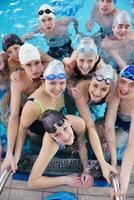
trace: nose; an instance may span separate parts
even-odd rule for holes
[[[62,132],[61,137],[62,141],[65,142],[69,140],[70,136],[71,135],[66,134],[68,133]]]
[[[121,89],[122,92],[127,93],[128,93],[129,89],[128,85],[125,85],[124,83],[124,85]]]
[[[88,63],[86,61],[83,65],[84,70],[85,69],[88,69],[89,67]]]
[[[94,91],[94,95],[99,97],[101,94],[101,93],[100,89],[95,89]]]
[[[104,0],[102,4],[104,6],[102,7],[107,7],[108,4],[107,1]]]
[[[39,66],[35,65],[32,66],[32,71],[35,73],[40,71],[40,70]]]

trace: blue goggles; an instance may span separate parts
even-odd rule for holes
[[[133,81],[134,81],[134,75],[132,74],[128,71],[123,71],[120,76],[121,77],[127,78]]]
[[[108,85],[112,84],[113,80],[110,78],[106,78],[106,79],[102,76],[104,75],[94,74],[95,79],[100,82],[102,81],[106,81],[104,82]]]
[[[79,53],[84,53],[82,54],[87,53],[97,54],[97,50],[96,50],[92,48],[78,48],[77,51]]]
[[[51,74],[44,77],[46,80],[50,80],[61,79],[67,79],[67,78],[66,74],[62,73],[60,73],[56,75],[55,74]]]

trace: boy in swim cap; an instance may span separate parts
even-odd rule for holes
[[[128,140],[124,154],[122,159],[122,163],[120,173],[120,191],[114,195],[118,196],[125,196],[127,192],[128,187],[132,169],[134,162],[134,155],[133,157],[134,147],[133,143],[134,137],[134,85],[134,67],[133,65],[129,65],[124,68],[120,73],[118,80],[117,87],[117,93],[112,101],[109,103],[106,117],[105,126],[105,133],[111,155],[111,160],[112,166],[116,166],[117,165],[116,144],[116,139],[115,126],[121,128],[125,131],[128,136]]]
[[[113,25],[112,30],[113,32],[111,36],[106,37],[102,40],[101,47],[110,55],[109,59],[109,63],[112,59],[113,61],[113,67],[118,70],[121,71],[126,65],[130,65],[133,64],[134,47],[134,34],[131,30],[130,28],[131,22],[128,12],[123,10],[124,11],[120,11],[115,17],[113,21]]]
[[[11,164],[13,170],[15,170],[16,166],[15,162],[13,158],[13,153],[16,139],[18,132],[19,120],[19,116],[20,110],[23,105],[20,104],[24,104],[26,100],[27,96],[28,96],[41,85],[41,80],[40,78],[42,74],[42,67],[39,50],[34,46],[31,44],[25,43],[27,44],[22,45],[19,50],[19,58],[23,71],[20,72],[19,79],[11,81],[11,110],[9,118],[8,127],[8,141],[7,152],[6,157],[2,166],[2,170],[6,168],[7,168],[7,166]],[[24,97],[25,95],[25,100],[21,97]],[[18,72],[13,72],[12,74],[16,73]]]
[[[23,37],[26,39],[32,38],[34,35],[34,34],[38,32],[42,34],[49,48],[48,55],[49,55],[56,59],[61,60],[62,58],[70,56],[70,55],[72,52],[71,41],[68,32],[68,27],[73,21],[74,25],[74,28],[76,32],[77,35],[78,33],[78,23],[75,17],[63,17],[59,19],[57,19],[52,7],[51,6],[47,4],[43,4],[39,9],[38,12],[39,22],[40,22],[39,26],[36,31],[32,32],[34,33],[27,34]]]

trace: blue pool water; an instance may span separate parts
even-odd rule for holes
[[[90,11],[95,0],[67,0],[69,1],[63,0],[45,0],[47,1],[41,0],[0,0],[0,52],[2,49],[1,45],[2,37],[5,35],[9,33],[15,33],[21,37],[24,33],[30,32],[34,30],[38,23],[38,18],[37,11],[41,4],[48,3],[54,7],[55,12],[58,17],[63,16],[74,16],[78,19],[79,23],[79,30],[85,34],[90,36],[91,34],[92,33],[87,33],[85,29],[85,24],[87,21],[89,17]],[[43,50],[47,50],[44,40],[41,35],[38,35],[38,36],[30,41],[32,43],[39,46]],[[124,10],[122,9],[124,9],[131,13],[131,7],[129,3],[129,0],[125,0],[121,1],[117,0],[117,8]],[[74,33],[74,31],[71,25],[70,24],[69,30],[73,43],[74,47],[75,45],[76,37]],[[2,135],[6,133],[5,129],[1,123],[0,125],[0,135]],[[93,28],[93,33],[97,31],[98,27],[96,25],[94,29]],[[2,92],[0,92],[0,96],[2,99]]]
[[[54,7],[55,12],[58,17],[62,15],[71,16],[76,16],[79,22],[80,27],[80,31],[88,35],[91,35],[85,31],[85,24],[88,19],[90,11],[95,0],[67,0],[69,1],[63,0],[33,0],[35,1],[29,0],[0,0],[0,44],[1,44],[2,37],[6,34],[11,33],[15,33],[21,36],[25,33],[32,31],[36,25],[38,24],[38,20],[37,11],[41,4],[48,3]],[[122,9],[126,9],[130,14],[131,10],[130,7],[129,0],[125,0],[121,1],[117,0],[117,8]],[[38,44],[41,48],[45,50],[46,48],[44,43],[44,39],[39,35],[36,39],[32,39],[30,42],[37,45]],[[75,40],[75,37],[72,30],[71,26],[69,31],[72,35],[72,39]],[[99,27],[95,26],[94,31]],[[0,45],[0,50],[2,49]]]

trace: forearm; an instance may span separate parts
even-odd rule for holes
[[[78,21],[74,18],[72,19],[74,28],[77,35],[79,32],[78,25]]]
[[[23,146],[25,140],[26,134],[27,129],[24,129],[20,127],[19,130],[16,143],[15,149],[15,153],[14,157],[16,158],[17,162],[19,161],[21,154]]]
[[[124,68],[126,65],[125,61],[121,58],[119,54],[117,54],[117,52],[113,50],[110,50],[110,54],[112,57],[116,62],[119,66],[120,70]]]
[[[10,116],[8,126],[7,141],[8,141],[7,146],[7,153],[13,153],[14,148],[16,140],[16,139],[18,132],[18,127],[19,121],[18,117],[14,117]]]
[[[79,147],[79,153],[83,168],[83,171],[87,171],[85,170],[89,169],[88,158],[87,149],[85,144],[81,145]]]
[[[41,176],[40,178],[33,180],[34,179],[29,179],[28,182],[29,187],[36,188],[46,188],[58,186],[62,185],[67,184],[66,181],[67,177],[65,176],[55,177],[51,177]]]
[[[111,126],[108,130],[107,127],[105,133],[106,140],[108,144],[109,149],[111,156],[111,162],[112,166],[116,166],[117,164],[116,148],[116,139],[115,132],[112,128]]]
[[[132,169],[134,162],[134,155],[133,157],[134,153],[134,147],[127,147],[124,154],[122,162],[121,170],[120,175],[120,182],[122,183],[127,182],[128,185],[130,178]]]
[[[99,138],[97,133],[94,127],[88,127],[88,134],[89,140],[96,156],[100,164],[100,165],[104,162],[105,162],[104,156],[102,150]]]

